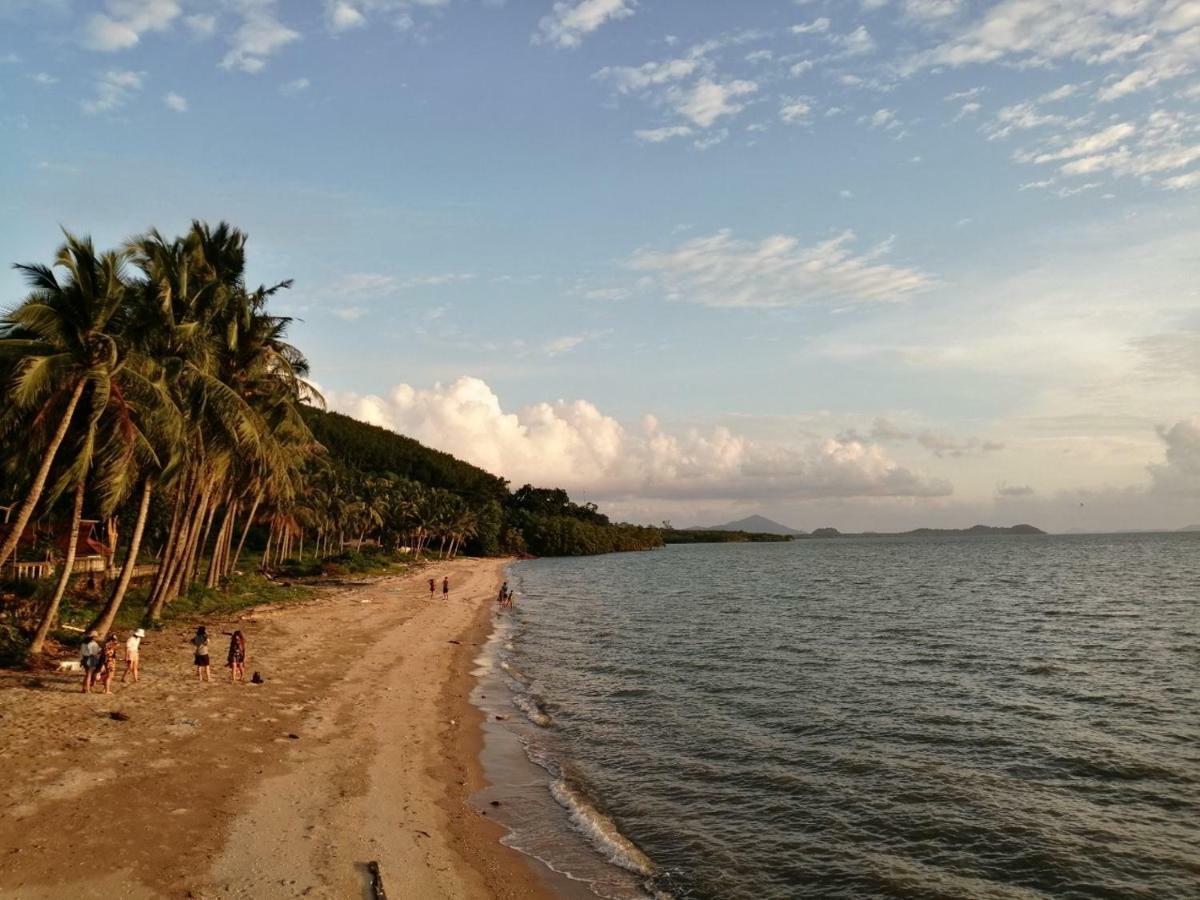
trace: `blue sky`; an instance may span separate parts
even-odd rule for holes
[[[111,245],[150,226],[180,231],[191,218],[226,219],[249,231],[255,280],[297,279],[280,308],[302,320],[294,332],[332,406],[395,428],[520,480],[562,484],[622,517],[701,524],[759,511],[800,527],[901,527],[1029,520],[1055,528],[1175,527],[1200,520],[1200,308],[1196,277],[1200,264],[1200,4],[1194,0],[864,0],[734,3],[675,0],[422,0],[0,0],[0,246],[7,261],[48,261],[64,226]],[[0,293],[13,303],[23,290],[13,271],[2,273]]]

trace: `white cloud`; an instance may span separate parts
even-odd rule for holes
[[[865,27],[860,25],[853,32],[837,37],[836,42],[841,45],[846,54],[852,56],[864,55],[874,52],[877,48],[876,42]]]
[[[441,273],[420,275],[405,277],[376,273],[353,273],[344,277],[337,283],[328,287],[326,291],[329,295],[341,297],[364,296],[386,296],[417,288],[434,287],[470,281],[475,277],[472,273]]]
[[[327,17],[330,28],[335,32],[348,30],[363,27],[367,22],[365,15],[351,3],[344,0],[338,0],[338,2],[331,2],[327,4]]]
[[[779,116],[782,121],[789,124],[802,123],[808,121],[812,108],[808,101],[798,98],[783,98],[783,104],[780,109]]]
[[[401,383],[386,396],[326,393],[332,406],[356,417],[403,433],[497,473],[517,484],[529,482],[587,491],[590,497],[717,498],[927,497],[948,495],[952,489],[948,482],[928,478],[895,462],[881,447],[856,441],[814,438],[796,446],[756,443],[723,427],[692,428],[673,433],[663,428],[653,416],[645,416],[639,428],[628,428],[585,400],[539,403],[508,413],[490,387],[478,378],[463,377],[451,383],[422,390]]]
[[[811,22],[792,26],[790,30],[794,34],[823,34],[829,31],[831,24],[829,18],[821,17]]]
[[[59,79],[45,72],[40,72],[30,76],[31,80],[40,86],[51,86],[58,83]]]
[[[95,114],[113,111],[125,105],[133,95],[143,88],[145,73],[125,70],[110,70],[103,73],[94,85],[95,94],[93,98],[81,101],[82,108],[89,114]]]
[[[699,57],[669,59],[661,62],[650,62],[634,67],[606,67],[595,73],[595,78],[610,80],[614,83],[618,92],[625,94],[683,79],[694,74],[700,64]]]
[[[633,269],[655,275],[670,299],[722,307],[784,307],[817,303],[882,302],[898,300],[933,286],[934,277],[917,269],[890,265],[879,260],[890,248],[890,240],[863,254],[855,254],[850,247],[855,235],[849,231],[813,246],[802,246],[796,238],[778,234],[758,242],[737,240],[726,230],[711,236],[692,239],[669,251],[639,250],[628,262]]]
[[[301,77],[282,84],[279,89],[282,94],[286,96],[293,96],[307,90],[311,85],[310,80],[305,77]]]
[[[736,80],[720,83],[703,77],[688,89],[673,87],[668,93],[668,100],[675,112],[701,128],[709,128],[719,117],[737,114],[746,105],[736,99],[758,91],[758,86],[754,81]]]
[[[904,0],[904,12],[907,17],[922,21],[938,20],[956,16],[962,9],[962,0]]]
[[[546,43],[563,48],[578,47],[582,42],[583,37],[593,32],[609,21],[616,21],[633,15],[635,4],[634,0],[579,0],[575,3],[563,2],[554,3],[551,13],[542,18],[538,24],[538,29],[533,36],[533,43]]]
[[[1200,414],[1177,422],[1169,427],[1160,427],[1158,432],[1166,448],[1166,462],[1150,466],[1153,492],[1171,497],[1200,497]]]
[[[542,346],[543,351],[550,356],[559,356],[568,353],[573,350],[588,339],[588,335],[566,335],[545,342]]]
[[[336,307],[332,309],[332,314],[344,320],[352,322],[358,320],[367,314],[368,310],[366,308],[355,306],[346,306],[344,307]]]
[[[178,0],[106,0],[105,5],[106,12],[93,14],[84,25],[83,44],[90,49],[106,52],[113,52],[128,49],[138,44],[143,33],[166,30],[182,12]]]
[[[182,96],[173,92],[169,92],[164,97],[164,103],[168,109],[180,113],[187,112],[189,108],[188,101]]]
[[[204,39],[210,37],[215,34],[217,26],[217,20],[215,16],[210,14],[195,14],[185,17],[184,22],[190,32],[197,38]]]
[[[264,70],[268,58],[288,44],[300,39],[300,34],[280,21],[276,16],[276,0],[232,0],[235,9],[240,13],[242,21],[229,38],[230,48],[220,62],[223,68],[254,74]]]
[[[694,133],[692,127],[680,125],[681,126],[668,126],[651,129],[635,130],[635,135],[639,140],[649,143],[661,143],[676,138],[689,136]]]

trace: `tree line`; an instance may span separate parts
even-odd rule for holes
[[[89,238],[67,234],[51,265],[18,264],[30,292],[0,318],[0,504],[10,505],[7,525],[0,525],[0,572],[12,561],[34,522],[53,520],[75,536],[86,511],[116,538],[131,523],[122,565],[91,627],[102,634],[110,630],[129,588],[139,557],[152,553],[158,564],[146,598],[145,620],[155,623],[169,604],[194,584],[218,587],[242,562],[251,547],[267,569],[295,556],[329,556],[368,541],[414,554],[497,553],[571,554],[661,546],[659,530],[612,524],[589,505],[578,506],[557,491],[548,505],[534,487],[510,493],[505,480],[405,437],[326,411],[309,381],[306,356],[286,339],[292,319],[270,312],[270,300],[292,282],[252,287],[246,281],[246,234],[227,224],[194,223],[182,236],[169,238],[154,230],[99,253]],[[71,540],[31,640],[31,653],[40,653],[70,582],[76,542]]]

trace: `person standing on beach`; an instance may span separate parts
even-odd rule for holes
[[[432,601],[435,597],[436,587],[436,578],[430,576],[429,580],[429,586],[430,598]]]
[[[100,667],[102,648],[96,640],[94,633],[88,632],[81,647],[81,655],[80,664],[83,671],[83,681],[82,692],[89,693]]]
[[[103,681],[105,694],[112,694],[111,685],[114,678],[118,660],[119,644],[115,633],[109,633],[101,651],[101,668],[99,676]]]
[[[201,625],[197,629],[196,633],[191,642],[194,648],[194,664],[197,670],[198,680],[211,681],[210,673],[209,638],[205,626]]]
[[[237,630],[232,635],[228,654],[227,665],[231,670],[231,683],[245,680],[246,641],[241,631]]]
[[[444,576],[442,582],[442,592],[443,600],[448,600],[449,590],[449,581],[448,576]]]
[[[134,683],[138,682],[139,678],[140,644],[145,635],[144,629],[138,628],[128,638],[125,645],[125,655],[126,667],[122,675],[121,682],[125,683],[127,676],[132,674]]]

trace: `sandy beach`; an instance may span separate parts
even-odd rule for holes
[[[376,860],[389,898],[545,897],[551,894],[527,859],[498,843],[503,829],[466,803],[483,779],[478,763],[480,713],[469,704],[472,662],[486,636],[504,561],[462,560],[406,575],[321,588],[318,599],[301,605],[259,607],[231,620],[204,620],[213,637],[213,683],[197,682],[187,642],[196,623],[175,621],[143,643],[141,683],[115,684],[113,695],[80,695],[77,676],[3,674],[0,690],[0,895],[17,898],[162,897],[371,897],[369,862]],[[222,633],[238,627],[248,636],[248,672],[262,672],[263,685],[230,685]],[[452,580],[450,602],[428,600],[427,577],[447,573]]]

